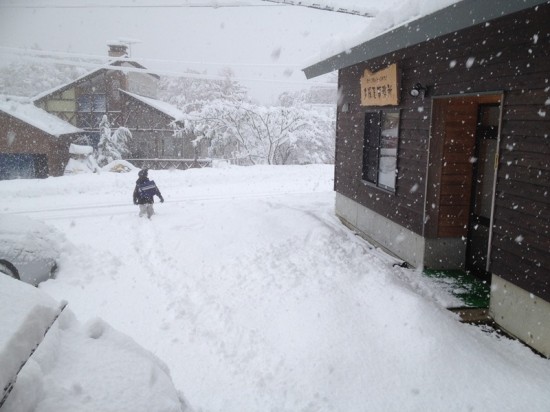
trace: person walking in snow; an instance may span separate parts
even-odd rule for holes
[[[164,199],[154,181],[148,179],[148,169],[143,169],[139,171],[138,176],[133,194],[133,200],[134,204],[139,205],[139,217],[146,215],[150,220],[154,212],[153,204],[155,195],[159,197],[161,203],[163,203]]]

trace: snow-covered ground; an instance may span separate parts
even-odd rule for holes
[[[185,412],[185,401],[181,399],[170,378],[168,368],[148,351],[138,345],[129,337],[115,330],[99,318],[90,319],[83,325],[66,306],[66,302],[57,302],[45,293],[28,284],[2,275],[0,279],[0,313],[2,321],[0,339],[0,409],[4,412],[57,412],[64,411],[97,412],[142,411]],[[10,387],[10,383],[16,383],[4,398],[4,389]]]
[[[46,222],[65,234],[57,279],[41,284],[40,289],[59,301],[66,300],[70,309],[83,321],[99,317],[137,341],[168,365],[175,385],[196,412],[320,411],[548,411],[550,399],[550,360],[541,358],[519,343],[480,327],[463,324],[445,307],[457,302],[414,271],[392,266],[393,260],[369,245],[340,224],[333,211],[332,166],[311,166],[238,167],[150,172],[167,201],[154,205],[157,212],[151,221],[139,217],[131,199],[137,172],[90,174],[38,180],[0,181],[1,213],[22,213]]]

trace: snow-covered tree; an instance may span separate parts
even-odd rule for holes
[[[254,104],[249,99],[245,88],[236,81],[232,70],[224,69],[220,74],[224,80],[209,80],[185,77],[179,78],[168,78],[161,81],[161,98],[179,107],[185,114],[183,120],[184,128],[174,126],[176,135],[189,138],[195,145],[206,139],[209,143],[209,156],[214,157],[232,159],[240,164],[332,163],[334,158],[334,144],[335,110],[325,106],[336,103],[336,83],[333,89],[305,90],[280,95],[279,106],[267,107]],[[325,104],[321,111],[311,103],[320,103]]]
[[[184,119],[187,131],[194,135],[210,139],[211,156],[244,160],[249,164],[332,163],[334,155],[334,117],[304,106],[290,107],[263,107],[240,101],[216,100],[203,105],[201,109],[184,115]]]
[[[17,60],[10,63],[4,66],[0,67],[0,94],[14,95],[31,97],[43,92],[72,81],[88,72],[90,70],[71,65],[67,65],[50,63],[42,63],[39,61]]]
[[[187,112],[199,109],[204,103],[216,100],[222,100],[241,101],[248,100],[246,88],[234,79],[234,73],[228,68],[221,70],[219,74],[224,80],[216,80],[193,77],[194,76],[206,75],[206,72],[200,72],[189,70],[186,73],[191,76],[173,77],[163,77],[161,80],[159,94],[160,99],[176,106],[182,111]]]
[[[99,126],[100,130],[100,138],[96,155],[96,159],[99,166],[103,166],[115,160],[119,160],[128,155],[129,151],[127,145],[128,141],[132,136],[130,130],[124,127],[119,127],[113,134],[111,131],[110,124],[107,115],[103,115],[102,119]]]

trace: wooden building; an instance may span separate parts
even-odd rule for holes
[[[336,213],[344,222],[367,238],[414,266],[438,269],[465,269],[491,281],[490,314],[500,326],[550,357],[550,3],[544,0],[464,0],[372,38],[348,50],[307,67],[304,71],[309,79],[338,69],[341,97],[337,111],[336,158],[335,172]]]
[[[62,175],[69,158],[69,143],[81,135],[83,131],[38,108],[31,103],[23,101],[19,98],[11,98],[1,97],[0,102],[0,180],[19,178],[42,178]]]
[[[156,99],[158,88],[159,76],[145,71],[142,65],[122,57],[126,56],[126,45],[111,44],[109,54],[114,59],[106,66],[91,72],[72,82],[36,96],[33,100],[37,106],[86,131],[93,146],[97,145],[100,135],[100,121],[106,114],[113,130],[121,126],[128,128],[132,134],[130,158],[193,158],[196,150],[187,139],[174,136],[174,130],[171,124],[182,115],[176,108]],[[207,148],[201,148],[204,152]]]
[[[177,121],[184,115],[177,108],[167,103],[136,94],[121,90],[125,101],[125,115],[128,119],[132,119],[131,124],[132,140],[129,144],[133,159],[148,159],[152,158],[161,159],[194,159],[200,156],[207,156],[207,146],[203,144],[197,147],[193,145],[189,138],[175,137],[172,123],[179,127],[184,127]]]

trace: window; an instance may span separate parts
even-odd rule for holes
[[[77,126],[81,128],[88,128],[97,129],[102,117],[107,111],[106,94],[81,94],[77,100],[77,107],[78,111],[77,118]]]
[[[400,116],[399,111],[378,111],[365,113],[365,125],[363,155],[363,162],[362,179],[372,183],[386,190],[395,191],[396,176],[397,168],[397,154]]]
[[[106,113],[106,96],[103,94],[89,94],[87,95],[82,95],[78,97],[77,103],[79,112],[95,112]]]

